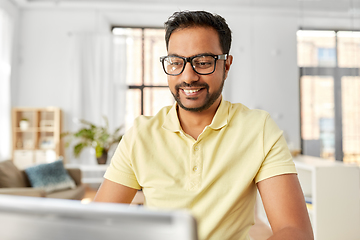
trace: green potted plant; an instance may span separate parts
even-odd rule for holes
[[[75,157],[79,157],[82,150],[88,147],[94,147],[98,164],[105,164],[107,160],[108,154],[109,149],[115,144],[119,143],[122,138],[122,134],[119,133],[123,126],[117,127],[111,135],[109,131],[108,118],[104,117],[105,122],[105,126],[98,126],[88,121],[81,119],[78,121],[84,126],[75,132],[66,132],[61,134],[61,138],[67,136],[71,138],[65,143],[65,147],[69,147],[71,142],[74,140],[77,140],[77,142],[74,146],[73,152]]]

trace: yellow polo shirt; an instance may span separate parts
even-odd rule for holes
[[[118,147],[105,174],[107,179],[135,189],[142,189],[146,199],[146,206],[165,209],[189,209],[198,222],[199,240],[212,239],[216,240],[237,239],[249,239],[248,232],[250,228],[254,223],[254,208],[256,196],[256,183],[269,177],[289,173],[297,173],[282,132],[271,118],[267,112],[260,110],[251,110],[241,104],[235,104],[222,100],[211,124],[205,128],[196,140],[182,131],[177,115],[176,104],[164,108],[154,117],[141,116],[136,119],[132,128],[125,134]]]

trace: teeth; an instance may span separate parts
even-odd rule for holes
[[[193,90],[187,90],[183,89],[184,92],[188,94],[189,93],[194,93],[199,91],[201,89]]]

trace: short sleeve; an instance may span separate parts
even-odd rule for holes
[[[131,159],[131,153],[132,143],[134,136],[134,130],[132,127],[123,137],[118,145],[116,150],[111,160],[111,162],[106,172],[105,173],[104,177],[109,180],[123,185],[131,188],[138,189],[142,189],[138,182],[136,176],[134,172],[133,165]]]
[[[263,131],[263,149],[264,159],[258,172],[255,178],[256,183],[265,179],[275,176],[284,174],[297,173],[293,159],[288,147],[282,131],[278,127],[272,118],[268,115],[265,120]]]

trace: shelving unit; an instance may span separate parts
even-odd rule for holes
[[[306,198],[312,202],[308,209],[316,240],[337,240],[341,239],[354,240],[360,239],[360,170],[359,166],[346,164],[340,162],[327,160],[314,157],[300,155],[294,158],[294,160],[298,173],[299,180]]]
[[[45,108],[12,108],[12,115],[13,157],[14,163],[21,169],[22,169],[35,164],[54,161],[61,156],[62,148],[60,139],[61,127],[61,112],[60,108],[54,107],[49,107]],[[22,122],[26,119],[27,123]]]
[[[299,155],[294,158],[294,162],[296,166],[300,183],[306,199],[311,200],[312,204],[308,204],[308,211],[314,233],[315,240],[337,240],[341,239],[352,240],[360,240],[360,170],[359,166],[336,161],[332,161],[310,156]],[[261,199],[259,192],[258,194],[256,208],[257,218],[270,227]]]

